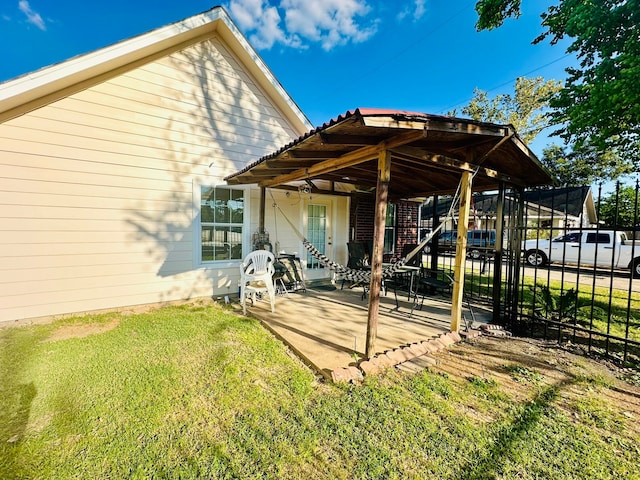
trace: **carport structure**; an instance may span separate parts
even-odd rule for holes
[[[334,194],[348,186],[354,190],[375,189],[375,218],[368,311],[366,356],[371,357],[375,352],[382,274],[385,216],[388,199],[411,199],[459,192],[460,198],[451,318],[451,331],[458,331],[461,324],[466,247],[472,190],[482,191],[497,190],[499,206],[503,203],[505,190],[509,188],[521,193],[524,188],[553,183],[552,177],[518,135],[511,125],[501,125],[458,118],[402,111],[358,108],[336,118],[309,132],[271,154],[261,158],[225,179],[229,185],[256,184],[262,188],[260,229],[264,227],[264,188],[296,189],[303,182],[319,193]],[[500,308],[502,242],[498,241],[494,277],[494,311]],[[511,235],[510,240],[517,250],[520,243],[518,235]],[[497,237],[503,239],[502,222],[498,222]],[[514,268],[513,283],[517,285],[518,268]]]

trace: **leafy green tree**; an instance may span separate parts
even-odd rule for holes
[[[462,108],[462,113],[474,120],[505,124],[512,124],[525,143],[531,142],[544,128],[548,126],[549,120],[547,116],[548,102],[549,98],[560,90],[561,82],[554,80],[545,81],[543,77],[528,78],[520,77],[516,79],[514,95],[503,94],[490,98],[487,92],[476,88],[472,99],[469,104]]]
[[[640,209],[640,200],[637,196],[637,187],[629,186],[621,186],[619,183],[615,191],[603,197],[600,202],[599,209],[599,219],[605,226],[612,227],[616,226],[626,228],[631,228],[640,224],[640,212],[637,210]]]
[[[556,144],[552,144],[543,150],[543,157],[540,162],[556,177],[560,186],[575,186],[591,184],[601,179],[616,178],[631,172],[631,166],[620,158],[612,149],[602,153],[590,145],[584,145],[580,147],[562,147]]]
[[[613,151],[617,153],[617,159],[625,165],[633,165],[633,170],[640,171],[640,63],[640,0],[559,0],[558,4],[550,7],[542,15],[542,25],[548,29],[533,42],[537,43],[549,38],[552,45],[566,37],[573,39],[566,52],[576,54],[580,62],[580,68],[567,68],[568,77],[563,88],[549,103],[552,109],[551,118],[558,129],[555,133],[579,150],[586,147],[602,154]],[[478,30],[498,28],[509,17],[517,18],[520,14],[521,0],[479,0],[475,6],[479,16],[476,26]],[[615,173],[626,168],[610,170]]]

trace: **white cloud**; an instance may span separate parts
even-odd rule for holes
[[[45,31],[46,27],[45,23],[40,14],[32,10],[31,6],[27,0],[20,0],[18,3],[19,10],[25,14],[28,22],[34,25],[41,30]]]
[[[318,43],[326,50],[351,42],[363,42],[376,33],[378,21],[367,17],[371,9],[365,0],[280,0],[277,7],[267,0],[231,0],[229,10],[232,17],[247,34],[256,48],[267,49],[278,43],[297,48],[305,48],[305,41]]]
[[[398,20],[402,21],[407,17],[412,17],[413,21],[419,21],[426,12],[426,8],[425,6],[426,0],[414,0],[412,5],[405,6],[397,15]]]

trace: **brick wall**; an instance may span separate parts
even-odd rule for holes
[[[375,196],[371,194],[355,194],[352,198],[350,210],[350,221],[351,241],[364,243],[368,251],[373,238],[375,207]],[[390,261],[392,257],[399,259],[404,245],[417,243],[419,204],[413,202],[401,201],[396,203],[396,242],[394,255],[385,255],[384,261]]]
[[[396,203],[396,250],[395,257],[399,259],[401,256],[404,246],[408,244],[417,245],[418,229],[418,224],[419,204],[405,201]]]

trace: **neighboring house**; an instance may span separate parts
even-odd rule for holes
[[[228,187],[222,178],[308,131],[312,126],[221,8],[217,8],[128,40],[0,84],[0,322],[236,293],[240,259],[252,249],[253,235],[257,232],[259,189],[254,186]],[[308,205],[323,204],[334,219],[331,234],[335,243],[345,246],[348,239],[348,198],[304,197],[279,191],[273,194],[293,223],[306,229]],[[281,233],[278,248],[290,252],[301,252],[301,243],[269,208],[265,227],[273,234]],[[346,247],[340,253],[346,261]]]
[[[582,228],[594,227],[598,222],[596,208],[591,187],[587,186],[567,187],[551,189],[535,190],[525,193],[525,199],[528,208],[527,216],[531,218],[540,218],[539,227],[544,228]]]
[[[588,228],[597,224],[597,216],[591,187],[587,186],[527,190],[524,195],[525,205],[524,215],[527,226],[545,228],[556,230],[566,228]],[[473,198],[472,213],[470,220],[470,228],[486,230],[496,229],[497,194],[475,194]],[[433,201],[433,196],[422,205],[422,229],[432,229]],[[442,221],[449,211],[451,204],[450,197],[438,198],[437,211]],[[516,205],[508,193],[505,197],[505,228],[509,226],[508,212],[512,212]],[[457,209],[454,208],[450,219],[445,222],[443,230],[452,230],[456,228],[458,215]]]

